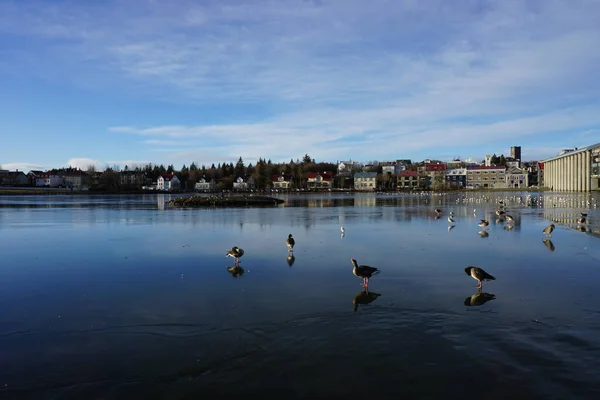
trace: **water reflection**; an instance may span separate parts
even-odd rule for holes
[[[454,225],[449,225],[448,228],[448,232],[449,232],[456,226]]]
[[[481,231],[479,231],[478,234],[483,238],[487,238],[489,237],[489,233],[487,231],[483,230]]]
[[[245,271],[244,270],[243,268],[238,265],[234,265],[234,266],[227,267],[227,271],[235,278],[237,278],[243,275]]]
[[[176,399],[187,396],[175,393],[181,381],[188,398],[213,388],[216,381],[238,396],[263,390],[273,377],[297,386],[281,388],[281,392],[302,391],[353,397],[375,387],[384,398],[399,394],[422,398],[464,398],[482,388],[502,399],[512,397],[503,392],[520,384],[535,394],[521,392],[519,398],[588,398],[598,386],[596,374],[600,351],[598,336],[600,299],[595,283],[600,279],[598,237],[578,234],[576,220],[585,206],[577,203],[578,209],[545,209],[538,207],[517,207],[514,193],[483,192],[440,195],[378,196],[376,205],[354,208],[352,194],[346,204],[323,202],[316,208],[306,208],[307,195],[290,196],[283,207],[267,210],[251,208],[199,210],[185,209],[158,211],[157,197],[86,197],[75,200],[90,203],[85,207],[58,204],[66,200],[39,198],[39,205],[51,200],[53,207],[0,209],[0,242],[5,249],[0,276],[0,303],[20,305],[6,308],[0,318],[0,384],[5,398],[41,398],[62,397],[85,398],[139,398],[154,390]],[[453,268],[444,267],[449,260],[454,265],[479,264],[502,275],[498,299],[491,293],[477,293],[464,299],[464,291],[472,292],[471,277],[464,283]],[[368,309],[357,309],[379,298],[379,294],[357,288],[360,279],[350,275],[347,258],[352,256],[385,270],[374,287],[386,292],[386,299]],[[558,221],[561,252],[554,254],[538,246],[551,216],[564,212],[565,220]],[[281,261],[284,239],[291,231],[299,242],[300,268],[286,268]],[[248,277],[238,280],[247,270],[222,257],[230,245],[243,245],[253,266]],[[498,197],[504,200],[515,219],[515,230],[494,223]],[[390,393],[399,389],[389,371],[411,371],[409,379],[419,378],[408,393]],[[298,379],[298,370],[318,364],[333,372],[324,379]],[[444,233],[445,221],[431,221],[438,203],[447,218],[453,210],[457,224],[450,237]],[[480,217],[490,221],[490,242],[473,239]],[[600,234],[600,210],[590,207],[586,228]],[[356,364],[377,374],[365,374],[365,381],[356,382]],[[427,393],[432,380],[440,381],[438,397]],[[347,239],[336,240],[342,224],[352,233]],[[547,322],[548,326],[528,324],[534,318]],[[467,377],[469,371],[478,370],[477,382]],[[496,309],[494,314],[480,315],[480,310]],[[0,200],[34,202],[34,198]],[[51,256],[54,262],[47,263],[40,254]],[[41,355],[40,363],[25,363]],[[84,259],[87,268],[76,268]],[[223,274],[223,265],[234,280]],[[567,280],[563,265],[569,265]],[[394,340],[401,329],[402,340]],[[535,277],[536,285],[525,283]]]
[[[581,225],[577,227],[577,230],[581,232],[587,232],[587,228],[584,226]]]
[[[286,260],[286,261],[290,268],[291,267],[292,267],[294,263],[296,258],[294,254],[292,253],[291,253],[287,255]]]
[[[376,300],[381,295],[380,293],[372,292],[365,290],[363,290],[354,296],[353,301],[353,312],[356,312],[360,303],[360,305],[365,305],[370,303]]]
[[[464,301],[464,305],[467,306],[480,306],[484,304],[489,301],[496,299],[496,297],[494,294],[483,292],[479,289],[478,292],[472,295],[467,297]]]
[[[556,251],[555,250],[555,247],[553,243],[550,239],[542,239],[543,244],[552,252]]]

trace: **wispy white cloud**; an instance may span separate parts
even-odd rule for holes
[[[448,148],[479,147],[482,153],[505,147],[509,141],[540,142],[537,148],[550,138],[556,141],[560,134],[593,131],[600,126],[600,80],[595,77],[600,60],[600,3],[588,0],[479,1],[475,2],[356,0],[305,1],[208,1],[200,5],[185,1],[159,2],[114,0],[105,5],[28,2],[26,6],[11,2],[0,3],[0,33],[40,41],[40,57],[50,56],[58,61],[39,73],[113,90],[198,104],[259,105],[261,112],[255,117],[243,117],[231,122],[229,114],[184,126],[175,120],[152,126],[124,126],[109,128],[114,135],[138,135],[144,148],[152,148],[172,162],[215,161],[269,157],[274,160],[295,158],[307,152],[318,159],[363,158],[393,158],[427,149],[433,153],[448,153]],[[22,54],[19,66],[35,64],[28,54]],[[477,157],[470,148],[462,154]]]
[[[532,137],[577,129],[584,131],[587,127],[600,124],[600,116],[595,107],[578,107],[527,117],[516,117],[499,121],[462,123],[433,121],[427,124],[419,121],[400,123],[395,119],[398,114],[402,114],[402,108],[396,108],[356,111],[350,115],[343,111],[330,110],[326,118],[322,112],[293,114],[259,124],[206,126],[163,126],[148,128],[129,127],[125,130],[130,134],[160,138],[161,144],[168,145],[170,137],[175,140],[188,139],[196,140],[200,138],[210,144],[195,147],[182,143],[181,152],[171,146],[168,158],[180,160],[234,161],[240,156],[249,160],[255,160],[268,154],[274,161],[284,161],[301,156],[306,152],[321,160],[336,160],[341,152],[359,148],[361,159],[381,159],[388,156],[390,148],[405,154],[434,147],[442,149],[454,146],[458,143],[465,147],[475,143],[480,146],[497,149],[498,143],[515,142]],[[498,154],[506,150],[499,149]],[[363,136],[362,132],[370,132]]]
[[[78,168],[82,170],[87,170],[91,167],[98,171],[102,171],[106,169],[107,163],[102,162],[98,160],[89,158],[72,158],[67,161],[66,166],[74,168]]]
[[[138,167],[143,167],[149,164],[151,164],[152,163],[148,161],[126,160],[110,160],[105,163],[110,167],[112,167],[116,166],[120,169],[124,169],[127,166],[128,169],[134,169]]]
[[[45,170],[46,166],[34,163],[24,162],[13,162],[7,163],[0,164],[0,168],[3,169],[12,171],[17,170],[22,171],[26,173],[32,170]]]
[[[144,166],[150,163],[149,161],[125,160],[112,160],[102,161],[94,159],[88,158],[72,158],[67,161],[66,165],[74,168],[78,168],[83,170],[87,170],[91,167],[98,171],[103,171],[108,167],[112,168],[117,167],[122,170],[126,166],[131,169]]]

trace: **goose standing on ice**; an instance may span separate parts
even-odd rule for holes
[[[380,272],[377,268],[364,265],[359,265],[355,259],[351,258],[351,262],[353,266],[353,274],[358,277],[363,278],[363,283],[360,285],[368,291],[368,286],[369,278]]]
[[[293,252],[294,244],[295,246],[295,241],[291,234],[289,234],[287,240],[286,239],[286,244],[288,248],[288,253],[291,252]]]
[[[239,263],[239,258],[244,255],[244,250],[236,246],[234,246],[233,248],[226,253],[226,257],[231,257],[234,259],[234,263],[237,264]]]
[[[489,221],[485,220],[486,219],[481,219],[479,224],[477,225],[480,227],[484,229],[484,230],[487,229],[488,225],[489,225]]]
[[[497,279],[482,269],[478,267],[471,266],[467,266],[465,269],[465,273],[478,281],[478,283],[477,288],[481,289],[482,287],[482,282],[485,281],[493,280]]]
[[[553,224],[552,224],[545,228],[544,228],[542,232],[547,236],[545,237],[551,237],[551,234],[554,229],[555,229],[555,225]]]

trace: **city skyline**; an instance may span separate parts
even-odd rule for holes
[[[422,159],[448,161],[454,158],[482,160],[485,154],[510,155],[510,146],[521,146],[523,160],[542,160],[557,154],[562,148],[581,147],[593,142],[600,132],[600,83],[595,72],[600,55],[599,3],[584,1],[447,2],[439,0],[425,1],[293,0],[286,2],[239,1],[163,2],[157,0],[111,1],[100,3],[56,1],[0,2],[0,104],[2,108],[0,162],[3,168],[23,170],[113,165],[160,164],[166,165],[235,163],[239,157],[254,164],[259,157],[282,163],[309,153],[316,161]]]

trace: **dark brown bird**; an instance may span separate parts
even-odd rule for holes
[[[234,258],[234,263],[239,263],[239,258],[244,255],[244,250],[236,246],[234,246],[233,248],[226,253],[226,257],[230,257]]]
[[[489,223],[490,222],[484,219],[481,219],[479,224],[477,225],[480,227],[484,229],[486,229],[488,227]]]
[[[513,222],[514,220],[514,218],[510,215],[505,215],[505,218],[507,222]]]
[[[353,299],[353,311],[356,312],[359,304],[364,305],[368,304],[372,302],[378,298],[381,294],[364,290],[355,295]]]
[[[464,304],[466,306],[480,306],[491,300],[493,300],[496,298],[494,294],[486,293],[479,290],[475,295],[469,296],[465,299]]]
[[[496,215],[501,216],[505,214],[505,211],[501,210],[497,210],[496,213]]]
[[[586,220],[585,217],[582,217],[578,219],[577,222],[579,224],[586,224]]]
[[[546,234],[547,237],[551,237],[551,234],[554,229],[555,229],[555,225],[553,224],[552,224],[545,228],[544,228],[542,232]]]
[[[376,274],[380,272],[377,268],[364,265],[359,265],[355,259],[351,258],[351,262],[353,266],[353,274],[358,277],[363,278],[363,283],[360,285],[367,289],[368,289],[368,282],[371,277]]]
[[[286,239],[286,244],[288,248],[288,252],[293,252],[294,244],[295,246],[295,241],[291,234],[289,234],[287,240]]]
[[[477,288],[481,289],[482,287],[482,282],[485,281],[493,280],[497,279],[482,269],[478,267],[470,266],[465,267],[465,272],[468,276],[469,275],[478,281],[478,283]]]
[[[442,210],[438,208],[434,209],[434,212],[439,215],[440,214],[442,213]]]

